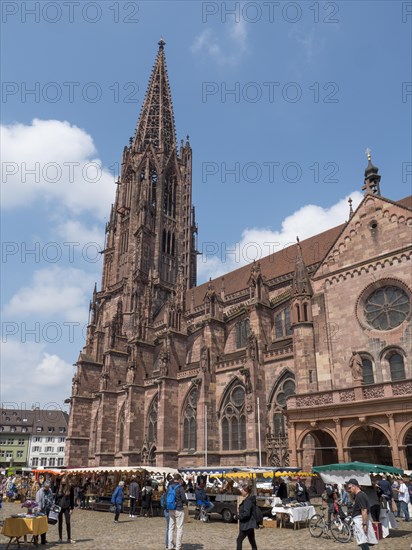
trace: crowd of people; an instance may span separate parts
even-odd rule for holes
[[[165,519],[165,550],[181,550],[184,527],[185,507],[188,503],[186,493],[193,493],[198,510],[206,517],[215,507],[206,493],[205,478],[200,475],[196,480],[190,475],[184,480],[178,472],[160,482],[145,475],[127,475],[113,488],[114,478],[100,477],[91,478],[66,475],[20,475],[0,478],[0,495],[6,499],[36,499],[37,510],[48,516],[52,510],[57,511],[59,543],[63,541],[64,522],[67,541],[73,545],[71,519],[75,507],[85,508],[88,491],[104,494],[111,489],[111,509],[114,514],[114,522],[119,524],[125,498],[129,497],[129,518],[137,518],[139,505],[141,517],[153,516],[153,500],[159,501],[161,512]],[[412,502],[412,484],[409,477],[394,479],[389,476],[371,476],[372,486],[360,486],[357,480],[353,478],[343,485],[326,484],[322,497],[327,506],[329,527],[334,513],[343,516],[350,514],[353,518],[358,545],[363,550],[376,539],[370,520],[378,522],[383,508],[406,522],[410,521],[410,506]],[[241,550],[244,539],[248,539],[252,550],[257,550],[255,531],[259,526],[259,511],[249,481],[240,481],[237,490],[243,498],[238,509],[239,533],[237,540],[237,550]],[[293,478],[273,478],[272,494],[284,502],[310,503],[310,492],[304,480],[299,477]],[[41,544],[48,544],[45,533],[41,537]],[[202,519],[201,513],[197,518]]]

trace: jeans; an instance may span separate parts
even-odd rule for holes
[[[70,508],[65,508],[60,511],[58,519],[58,527],[59,539],[62,539],[63,525],[63,514],[65,517],[67,535],[67,539],[71,541],[71,534],[70,513]]]
[[[397,509],[396,517],[400,517],[401,513],[401,507],[400,502],[399,500],[395,500],[395,504]]]
[[[129,512],[131,516],[137,515],[136,514],[136,498],[132,497],[130,497],[130,512]]]
[[[115,503],[116,510],[115,511],[115,516],[114,520],[117,521],[119,520],[120,512],[121,514],[122,504]]]
[[[169,528],[168,537],[169,549],[172,550],[173,546],[174,532],[176,527],[176,550],[182,550],[183,527],[184,521],[184,510],[169,510]]]
[[[400,501],[401,510],[404,515],[406,521],[410,521],[410,516],[408,507],[408,503],[404,502],[405,501]]]
[[[165,547],[168,548],[169,546],[168,542],[169,540],[169,531],[170,517],[169,512],[168,510],[164,510],[164,516],[166,519],[166,541]]]
[[[237,539],[237,543],[236,550],[242,550],[242,546],[243,540],[247,537],[251,546],[252,550],[257,550],[256,542],[255,537],[255,533],[254,528],[243,531],[239,531],[239,534]]]

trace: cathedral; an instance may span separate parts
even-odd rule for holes
[[[386,464],[412,469],[412,293],[411,262],[412,196],[397,201],[381,196],[379,171],[370,158],[364,175],[363,200],[355,211],[348,206],[348,221],[200,286],[196,286],[197,228],[192,200],[192,150],[188,138],[177,145],[172,101],[165,59],[165,42],[161,40],[134,136],[123,150],[122,167],[106,231],[101,289],[95,286],[91,301],[86,343],[77,360],[70,401],[69,433],[66,442],[66,463],[69,467],[147,465],[179,467],[245,465],[297,466],[306,469],[314,465],[356,460]]]

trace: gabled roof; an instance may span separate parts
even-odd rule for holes
[[[304,264],[308,268],[321,262],[325,257],[346,226],[348,222],[346,222],[300,242]],[[267,281],[271,279],[294,273],[297,248],[294,244],[259,260],[262,275]],[[238,269],[228,273],[211,281],[217,293],[219,293],[222,285],[222,280],[224,277],[224,285],[226,297],[237,292],[247,289],[251,268],[251,263]],[[186,296],[186,308],[190,309],[192,302],[192,294],[194,299],[194,307],[198,306],[202,304],[210,282],[206,282],[199,286],[188,290]],[[412,209],[412,195],[397,201],[392,201],[383,197],[379,197],[379,199],[407,208]]]

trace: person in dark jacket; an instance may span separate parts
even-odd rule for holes
[[[138,501],[139,495],[139,485],[136,479],[136,476],[132,476],[130,485],[129,486],[130,508],[130,512],[129,516],[132,518],[138,517],[136,515],[136,506]]]
[[[183,527],[184,523],[184,511],[183,507],[187,502],[186,496],[182,484],[182,478],[180,474],[176,473],[173,477],[173,482],[170,483],[168,487],[168,492],[175,491],[175,504],[174,502],[175,509],[169,509],[169,529],[168,538],[169,550],[182,550]],[[173,544],[175,527],[176,529],[176,545]],[[168,503],[167,496],[166,499]]]
[[[153,489],[151,480],[149,478],[146,482],[142,490],[141,495],[142,500],[141,515],[142,516],[148,517],[150,511],[152,516],[152,503]]]
[[[241,494],[244,498],[243,502],[240,504],[238,513],[239,525],[239,534],[237,540],[237,545],[236,550],[242,550],[242,544],[244,539],[247,537],[251,546],[252,550],[257,550],[254,530],[258,527],[255,516],[256,501],[256,497],[251,495],[251,486],[247,483],[243,483],[240,488]]]
[[[124,481],[119,481],[118,485],[113,493],[111,498],[111,502],[115,507],[115,516],[114,521],[115,523],[119,523],[119,517],[122,509],[124,498]]]
[[[287,486],[284,480],[282,479],[279,485],[276,496],[282,500],[286,499],[288,494],[287,490]]]
[[[74,544],[76,542],[71,539],[71,515],[74,509],[74,488],[67,478],[62,478],[61,482],[58,488],[55,501],[57,505],[61,507],[61,510],[59,514],[58,521],[59,543],[62,543],[63,521],[63,515],[64,515],[66,524],[67,538],[68,543]]]

